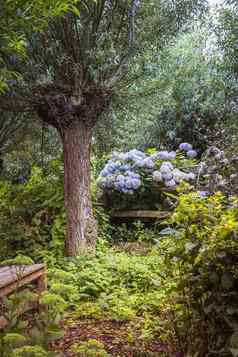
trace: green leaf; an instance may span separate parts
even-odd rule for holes
[[[230,339],[230,350],[232,354],[233,357],[238,357],[238,331],[237,331],[233,333]]]
[[[223,289],[228,290],[232,288],[234,284],[234,280],[232,274],[225,272],[222,276],[221,280],[221,284]]]
[[[185,244],[185,248],[186,252],[190,252],[191,251],[199,245],[196,243],[189,242]]]

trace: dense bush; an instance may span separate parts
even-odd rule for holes
[[[1,256],[6,257],[21,252],[32,256],[39,259],[39,252],[43,249],[55,247],[55,253],[59,243],[62,250],[64,232],[63,225],[64,220],[63,197],[63,182],[62,169],[58,161],[52,163],[51,171],[49,175],[45,176],[40,168],[35,168],[29,180],[24,184],[13,184],[6,182],[0,182],[0,222]]]
[[[231,145],[230,144],[229,150],[222,150],[215,146],[209,147],[203,154],[200,162],[197,169],[197,178],[198,184],[201,188],[209,193],[213,193],[219,190],[228,195],[238,193],[238,157],[236,154],[236,147]]]
[[[174,317],[173,325],[178,334],[177,339],[189,356],[224,356],[237,356],[238,290],[237,268],[238,258],[238,214],[237,197],[228,199],[219,192],[208,198],[202,198],[197,194],[191,193],[180,197],[180,202],[169,222],[169,228],[165,228],[161,233],[161,239],[158,245],[159,252],[163,258],[163,270],[166,275],[174,278],[176,289],[170,297],[170,303],[175,305],[168,306]]]
[[[4,181],[0,181],[0,237],[1,243],[0,258],[13,257],[18,253],[28,254],[36,260],[42,258],[43,251],[49,249],[54,251],[55,256],[62,257],[64,253],[65,235],[66,229],[64,203],[63,176],[63,166],[61,160],[52,161],[47,175],[38,167],[33,168],[29,180],[22,184],[14,184]],[[92,183],[92,192],[94,212],[99,222],[99,237],[106,236],[108,224],[108,218],[96,201],[96,186],[94,180]]]

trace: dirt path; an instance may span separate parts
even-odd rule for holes
[[[61,324],[65,331],[65,334],[63,338],[53,343],[52,347],[57,351],[62,351],[65,357],[73,357],[76,355],[70,351],[73,344],[82,342],[91,339],[95,339],[104,344],[104,348],[111,356],[124,357],[182,357],[181,353],[176,353],[172,348],[163,343],[158,340],[149,341],[149,342],[142,341],[139,337],[140,333],[136,329],[132,332],[130,324],[126,322],[94,320],[90,319],[86,320],[80,320],[72,326],[67,326],[66,322]]]

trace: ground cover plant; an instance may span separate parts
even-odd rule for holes
[[[145,254],[137,251],[132,253],[119,252],[104,247],[104,251],[99,250],[95,258],[79,258],[67,268],[74,278],[73,287],[77,286],[76,302],[78,300],[76,310],[72,313],[66,336],[73,335],[72,339],[67,338],[65,348],[69,350],[72,340],[77,340],[77,332],[82,339],[96,335],[101,342],[106,342],[107,351],[117,355],[122,347],[120,338],[115,340],[113,344],[110,328],[114,329],[108,321],[117,321],[124,325],[129,337],[126,343],[123,329],[124,355],[134,349],[134,354],[143,350],[153,352],[163,351],[168,356],[175,356],[175,351],[187,356],[204,356],[210,354],[219,356],[236,355],[237,317],[237,255],[238,211],[236,198],[229,200],[220,193],[204,199],[197,193],[190,193],[181,196],[180,203],[167,223],[167,227],[161,231],[156,244]],[[80,326],[90,324],[91,335],[84,336]],[[155,341],[159,343],[155,349]],[[76,266],[80,266],[80,272]],[[107,335],[111,343],[106,339]],[[103,323],[106,327],[104,331]]]
[[[229,199],[221,193],[204,198],[198,193],[191,192],[180,196],[180,202],[169,220],[163,224],[153,245],[149,245],[146,250],[133,249],[129,251],[117,246],[110,247],[105,241],[99,242],[96,252],[80,256],[70,261],[65,258],[58,260],[53,254],[46,257],[48,264],[49,295],[45,297],[45,303],[59,306],[59,300],[63,306],[64,314],[60,323],[64,336],[47,346],[49,356],[52,352],[69,356],[85,355],[114,356],[146,355],[155,356],[161,355],[170,356],[177,354],[183,356],[204,356],[214,351],[217,356],[236,355],[237,317],[237,254],[238,214],[237,201],[235,197]]]

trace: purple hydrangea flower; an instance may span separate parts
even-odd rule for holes
[[[150,169],[154,167],[155,165],[154,161],[150,158],[147,158],[143,160],[143,163],[144,167]]]
[[[168,181],[172,180],[173,179],[173,175],[172,171],[168,172],[162,172],[162,176],[163,180]]]
[[[176,152],[174,151],[172,151],[168,153],[168,159],[170,160],[174,160],[176,157]]]
[[[148,169],[152,169],[155,165],[155,162],[149,157],[146,158],[142,160],[137,160],[135,163],[136,166],[142,168]]]
[[[144,159],[146,156],[146,154],[141,151],[134,149],[132,150],[131,150],[127,153],[125,155],[125,160],[128,160],[135,161]]]
[[[160,152],[156,152],[158,153],[156,154],[158,159],[163,160],[168,160],[169,155],[168,151],[158,151]]]
[[[191,158],[195,158],[197,156],[197,152],[194,150],[191,150],[187,151],[187,157]]]
[[[175,188],[176,187],[176,183],[175,180],[171,179],[173,180],[167,181],[165,181],[165,186],[171,188]]]
[[[158,182],[162,182],[163,178],[162,179],[162,175],[160,171],[154,171],[152,177],[153,181]]]
[[[158,160],[156,159],[163,160],[171,160],[175,159],[176,155],[176,152],[174,151],[169,152],[167,151],[159,151],[154,154],[150,156],[154,160]]]
[[[102,177],[106,177],[110,174],[109,173],[106,169],[105,167],[101,172],[100,175]]]
[[[179,149],[183,151],[187,151],[185,152],[192,150],[193,148],[191,144],[187,143],[182,143],[179,145]]]
[[[120,171],[125,172],[129,170],[130,170],[131,166],[127,164],[124,164],[126,165],[122,165],[120,168]]]
[[[201,198],[206,198],[209,194],[209,192],[207,191],[198,191],[199,194]]]
[[[132,186],[134,190],[138,189],[141,185],[141,180],[133,178],[132,181]]]
[[[113,188],[114,184],[113,178],[111,177],[103,177],[99,178],[98,182],[98,186],[103,189],[109,188]]]
[[[180,170],[178,169],[174,169],[173,172],[173,179],[178,183],[179,183],[186,179],[186,174]]]
[[[164,162],[161,164],[160,171],[161,173],[165,173],[169,172],[173,170],[173,166],[171,162]]]

